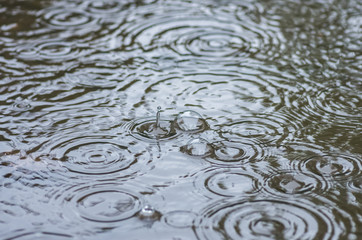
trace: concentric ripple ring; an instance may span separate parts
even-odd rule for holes
[[[195,224],[197,226],[196,233],[198,239],[216,239],[214,237],[228,239],[329,239],[332,237],[337,237],[341,232],[341,227],[333,222],[333,216],[326,209],[320,210],[309,204],[268,199],[256,200],[232,201],[224,203],[216,202],[208,207]]]

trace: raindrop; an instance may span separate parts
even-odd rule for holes
[[[176,117],[175,121],[179,129],[189,132],[199,132],[204,130],[207,128],[207,124],[205,120],[202,118],[200,114],[196,112],[191,110],[188,110],[181,113]]]

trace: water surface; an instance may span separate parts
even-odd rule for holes
[[[324,239],[360,239],[362,222],[362,147],[362,94],[361,55],[362,6],[359,0],[302,1],[262,0],[255,1],[217,0],[192,1],[180,0],[16,0],[12,1],[0,0],[0,239]]]

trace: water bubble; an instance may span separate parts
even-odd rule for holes
[[[184,146],[182,150],[183,150],[188,154],[192,156],[200,156],[205,157],[210,155],[213,153],[213,149],[210,143],[206,140],[202,138],[195,138],[197,139],[192,139],[192,140],[188,142],[186,146]]]
[[[202,131],[206,129],[207,125],[206,121],[202,118],[200,114],[196,112],[191,110],[188,110],[181,113],[176,117],[175,121],[179,129],[180,129],[187,132],[198,132]]]
[[[147,204],[140,210],[139,215],[139,216],[141,219],[158,220],[160,219],[161,215],[158,211],[156,211],[154,207],[148,204]]]
[[[155,212],[155,209],[150,205],[145,205],[141,210],[140,214],[143,216],[148,217],[152,216]]]

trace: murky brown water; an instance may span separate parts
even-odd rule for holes
[[[362,239],[362,140],[361,135],[362,111],[362,3],[358,0],[302,1],[260,0],[256,1],[108,0],[0,0],[0,239],[325,239]]]

